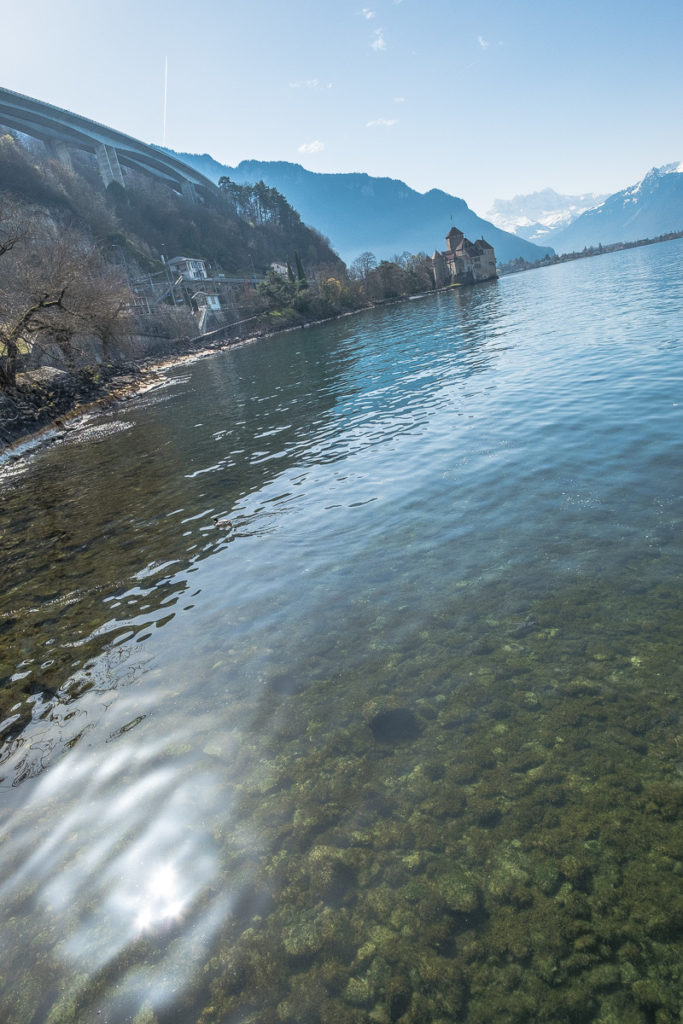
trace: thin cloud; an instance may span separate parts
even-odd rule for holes
[[[394,102],[398,104],[406,102],[405,101],[405,97],[401,96],[398,96],[394,97]]]
[[[367,8],[362,8],[362,14],[367,20],[371,20],[376,16],[375,12],[371,9]]]
[[[298,148],[298,152],[312,154],[320,152],[325,149],[325,143],[319,140],[314,140],[314,141],[300,145]]]
[[[489,45],[489,44],[480,34],[477,38],[478,43],[480,47],[484,50],[488,49]]]
[[[317,78],[311,79],[298,81],[289,83],[289,88],[295,89],[298,88],[317,88],[320,84]]]
[[[379,118],[370,121],[366,123],[366,128],[377,127],[390,127],[395,125],[398,123],[398,119]]]
[[[387,46],[383,33],[383,28],[375,29],[375,37],[371,44],[371,48],[377,52],[386,50]]]

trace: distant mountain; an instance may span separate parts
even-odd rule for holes
[[[237,183],[253,183],[260,180],[281,192],[300,214],[305,223],[313,226],[330,239],[333,247],[348,264],[364,251],[371,251],[379,258],[389,259],[405,251],[430,253],[445,246],[445,236],[452,225],[458,227],[473,241],[482,236],[493,246],[498,262],[506,262],[519,256],[533,263],[549,251],[547,246],[541,247],[499,229],[470,210],[465,201],[437,189],[421,194],[399,180],[373,177],[363,173],[326,174],[311,172],[296,164],[285,162],[242,161],[236,168],[222,165],[208,155],[173,154],[217,182],[224,174]]]
[[[683,229],[683,163],[671,163],[649,171],[640,182],[612,195],[596,208],[585,212],[566,228],[552,232],[546,236],[548,244],[552,245],[558,253],[580,251],[587,247],[654,237]]]
[[[606,199],[608,195],[593,193],[572,196],[559,194],[550,188],[526,195],[518,195],[509,200],[497,199],[486,215],[492,223],[503,230],[514,233],[527,240],[540,244],[546,243],[549,233],[567,227],[584,212],[597,206]]]

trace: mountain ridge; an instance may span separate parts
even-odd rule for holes
[[[636,183],[611,195],[600,205],[583,213],[566,228],[547,234],[547,242],[558,252],[579,251],[587,247],[652,238],[683,229],[683,162],[676,161],[659,167],[653,167]]]
[[[341,173],[337,174],[309,171],[299,164],[283,161],[244,160],[235,166],[224,165],[208,154],[190,154],[167,150],[216,182],[224,175],[241,184],[262,180],[282,193],[298,211],[304,221],[329,238],[332,246],[348,264],[363,252],[371,250],[379,259],[388,259],[403,252],[431,252],[442,249],[447,231],[455,225],[473,240],[482,236],[493,245],[499,262],[506,262],[519,256],[533,263],[550,251],[549,246],[539,246],[502,230],[471,211],[465,200],[436,188],[421,194],[399,179],[372,176],[364,172]]]

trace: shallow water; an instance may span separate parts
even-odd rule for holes
[[[0,1010],[11,1024],[297,1022],[581,1022],[674,1024],[681,1009],[682,886],[680,672],[683,493],[681,487],[683,243],[677,241],[555,267],[377,310],[212,357],[169,373],[168,387],[79,425],[59,443],[5,469],[0,483],[4,586],[1,604]]]

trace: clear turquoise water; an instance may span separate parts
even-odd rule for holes
[[[537,1021],[666,1024],[680,1021],[682,900],[680,667],[683,492],[681,487],[683,244],[672,242],[569,264],[384,308],[204,359],[170,373],[167,386],[116,411],[90,418],[49,449],[3,469],[0,518],[4,584],[1,603],[0,1010],[11,1024],[307,1022],[326,1024]],[[232,529],[215,528],[214,515],[230,517]]]

